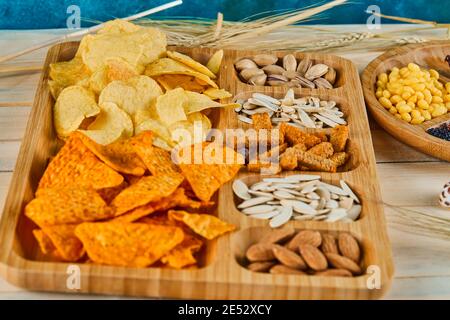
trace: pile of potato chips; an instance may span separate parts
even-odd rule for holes
[[[228,98],[232,95],[217,86],[214,80],[220,68],[223,51],[216,51],[206,66],[181,53],[166,50],[166,35],[158,29],[142,27],[122,20],[114,20],[106,23],[104,27],[96,34],[84,36],[74,58],[69,61],[50,64],[50,73],[49,88],[56,101],[54,108],[54,125],[59,138],[66,139],[73,132],[78,130],[99,144],[106,145],[132,136],[146,130],[152,130],[154,134],[153,144],[168,150],[181,143],[188,145],[194,142],[171,138],[177,129],[183,128],[192,133],[196,124],[201,127],[203,141],[211,127],[211,121],[200,111],[211,108],[233,106],[235,104],[221,104],[212,100]]]
[[[153,145],[153,132],[144,131],[133,137],[105,145],[97,143],[87,135],[77,131],[68,135],[64,145],[49,164],[40,181],[35,198],[25,207],[25,215],[39,227],[33,231],[42,252],[51,259],[74,262],[86,262],[117,266],[144,267],[153,266],[175,268],[196,267],[200,250],[206,242],[236,228],[212,215],[214,204],[211,200],[219,187],[234,177],[241,167],[239,163],[224,164],[213,159],[204,152],[204,164],[174,163],[170,152]],[[188,149],[198,147],[203,151],[212,144],[203,143],[199,145],[189,145]],[[226,147],[221,147],[224,153],[233,153],[238,160],[239,155]]]

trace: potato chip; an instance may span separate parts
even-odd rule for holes
[[[123,177],[98,159],[83,143],[79,137],[79,133],[73,133],[68,139],[61,149],[49,164],[40,181],[38,191],[42,188],[68,187],[73,185],[80,188],[83,187],[99,189],[114,187],[120,185],[123,181]]]
[[[53,63],[50,64],[49,69],[49,75],[52,80],[57,83],[63,88],[74,85],[81,80],[85,78],[89,78],[91,73],[87,67],[79,57],[75,57],[75,58],[69,61],[65,61]]]
[[[152,175],[171,175],[176,174],[180,172],[179,168],[173,163],[170,152],[157,147],[152,146],[152,142],[151,138],[146,138],[150,135],[150,131],[146,131],[135,137],[131,139],[131,143],[136,153],[143,162]]]
[[[43,227],[42,231],[47,235],[60,254],[63,260],[71,262],[76,262],[83,256],[85,252],[82,244],[80,240],[76,237],[74,232],[77,225],[65,224],[52,226]]]
[[[103,102],[100,106],[101,112],[93,122],[89,125],[88,130],[78,130],[82,133],[97,143],[103,145],[107,145],[115,142],[122,138],[128,138],[132,136],[134,131],[133,123],[129,115],[121,109],[114,103],[108,102]]]
[[[176,122],[180,121],[187,120],[187,118],[184,110],[184,106],[187,101],[187,97],[185,92],[182,88],[178,88],[166,92],[165,94],[158,97],[156,101],[155,111],[159,119],[164,125],[168,126]]]
[[[106,164],[115,170],[122,173],[140,176],[144,175],[145,171],[145,165],[135,151],[130,139],[122,140],[106,145],[102,145],[97,143],[86,136],[80,135],[84,145],[100,159]]]
[[[152,77],[162,76],[160,75],[174,74],[187,75],[192,76],[201,80],[206,84],[214,88],[218,88],[217,84],[209,77],[202,73],[198,72],[191,68],[179,62],[169,58],[162,58],[152,63],[146,67],[145,71],[145,75]]]
[[[83,223],[78,226],[75,231],[76,236],[80,239],[84,246],[90,259],[97,263],[116,266],[139,267],[147,267],[153,264],[183,241],[184,236],[183,232],[180,228],[169,226],[162,226],[140,223]]]
[[[166,264],[172,268],[179,269],[196,263],[197,261],[193,255],[193,254],[201,249],[203,242],[195,236],[185,233],[183,241],[174,248],[167,254],[161,258],[161,262]]]
[[[212,72],[205,66],[186,55],[175,51],[167,51],[167,56],[172,59],[181,63],[199,72],[204,74],[209,77],[209,78],[214,79],[216,78],[215,74]]]
[[[93,189],[71,186],[64,188],[57,188],[39,189],[36,195],[38,197],[29,202],[25,209],[25,215],[35,222],[40,227],[64,224],[74,224],[86,221],[92,221],[111,218],[115,213],[110,209],[102,198]]]
[[[221,50],[216,51],[211,57],[207,63],[207,68],[213,73],[217,75],[219,73],[222,62],[224,52],[221,48]]]
[[[189,213],[185,211],[180,211],[170,210],[168,213],[170,219],[181,221],[191,228],[194,232],[207,239],[211,240],[227,232],[235,230],[235,226],[227,223],[214,216],[207,214]]]
[[[216,102],[206,95],[194,92],[186,91],[186,94],[188,98],[188,102],[184,104],[186,115],[194,112],[198,112],[206,109],[213,108],[236,107],[240,105],[236,103],[223,104]]]
[[[116,216],[120,215],[126,212],[150,202],[157,201],[172,194],[185,178],[182,175],[178,173],[154,176],[144,176],[136,183],[123,190],[112,202],[112,204],[116,209]]]
[[[68,136],[69,134],[78,129],[84,119],[99,114],[100,110],[95,100],[95,96],[91,92],[80,86],[70,86],[61,91],[57,99],[53,109],[53,116],[55,129],[59,137],[63,138]]]
[[[188,115],[186,121],[179,121],[169,126],[169,128],[174,144],[176,143],[178,147],[190,145],[194,143],[200,143],[206,141],[209,132],[212,126],[210,121],[208,117],[204,115],[200,112],[196,112]]]
[[[207,90],[203,91],[203,94],[207,96],[213,100],[219,100],[228,98],[232,97],[232,94],[224,89],[208,88]],[[193,91],[195,90],[190,90]]]
[[[162,94],[162,91],[156,81],[146,76],[139,76],[131,78],[126,81],[113,81],[106,86],[99,96],[99,103],[100,105],[105,102],[113,102],[130,116],[135,126],[148,119],[153,117],[152,110],[152,105],[156,102],[156,98]]]
[[[131,33],[140,30],[142,27],[134,24],[125,20],[119,19],[116,19],[105,22],[102,27],[97,33],[100,34],[108,33],[113,34]]]
[[[56,249],[52,241],[42,230],[43,229],[35,229],[34,231],[33,229],[33,234],[39,245],[40,249],[43,254],[48,255],[52,254]]]
[[[168,150],[169,150],[175,145],[172,140],[171,138],[171,134],[167,127],[166,127],[158,120],[151,119],[147,119],[138,125],[135,129],[135,134],[138,135],[145,131],[150,131],[155,135],[153,143],[155,146],[155,138],[158,138],[166,143],[169,148]]]
[[[202,93],[201,92],[205,91],[207,86],[199,84],[196,80],[197,78],[188,75],[176,74],[169,74],[167,75],[162,75],[155,77],[158,83],[167,91],[177,88],[182,88],[186,90]]]
[[[104,66],[106,60],[113,57],[121,58],[131,65],[138,73],[142,73],[146,65],[162,57],[165,52],[167,43],[165,34],[158,29],[141,27],[133,29],[124,26],[121,22],[113,22],[107,27],[105,32],[100,31],[94,35],[88,35],[84,37],[78,52],[83,61],[92,72],[97,70]],[[117,23],[118,27],[113,25]]]
[[[110,58],[105,61],[105,65],[101,68],[95,71],[88,80],[88,85],[91,90],[98,95],[99,95],[104,88],[111,82],[116,80],[120,80],[125,81],[138,75],[131,65],[128,64],[125,60],[118,58]]]
[[[48,80],[48,84],[50,92],[55,101],[56,101],[58,97],[64,88],[61,84],[53,80]]]

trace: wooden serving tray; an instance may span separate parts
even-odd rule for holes
[[[426,121],[419,125],[413,125],[396,118],[380,104],[375,95],[377,76],[381,73],[389,71],[394,67],[399,67],[404,66],[410,62],[414,62],[422,67],[433,68],[440,72],[446,72],[447,77],[446,81],[450,81],[450,68],[445,61],[445,57],[450,54],[450,41],[434,41],[421,44],[415,44],[398,47],[388,51],[375,59],[367,66],[362,75],[362,82],[365,100],[368,107],[372,115],[377,122],[382,127],[390,134],[399,140],[422,152],[443,160],[450,161],[450,142],[433,136],[427,133],[426,130],[439,124],[450,120],[450,112],[446,114],[428,121]]]
[[[223,299],[360,299],[379,298],[390,286],[393,273],[393,265],[375,166],[375,161],[369,127],[357,70],[351,62],[337,57],[315,54],[295,54],[299,60],[306,56],[329,65],[338,71],[337,89],[295,89],[296,96],[313,95],[338,101],[346,115],[350,128],[350,139],[349,150],[353,155],[346,172],[320,174],[324,181],[337,184],[343,178],[360,198],[363,207],[360,219],[352,223],[336,223],[296,221],[288,223],[299,229],[317,229],[331,232],[348,231],[359,239],[363,252],[363,269],[374,266],[377,272],[373,277],[380,279],[381,289],[368,289],[369,274],[351,278],[287,275],[276,275],[251,272],[240,265],[246,248],[268,230],[268,222],[247,217],[236,209],[236,202],[229,182],[220,189],[217,196],[218,205],[214,213],[223,219],[236,225],[238,230],[209,243],[201,259],[200,268],[189,270],[175,270],[156,268],[143,269],[84,264],[74,264],[80,268],[81,281],[79,291],[67,288],[68,270],[73,264],[43,260],[32,234],[33,223],[23,215],[23,208],[31,199],[50,157],[56,153],[59,147],[52,123],[52,100],[47,85],[49,64],[57,61],[68,60],[74,56],[79,43],[73,42],[54,46],[49,50],[24,139],[20,151],[6,203],[0,227],[0,269],[3,276],[11,283],[31,290],[155,297]],[[235,96],[257,91],[281,96],[288,88],[250,86],[240,82],[234,69],[233,62],[238,58],[251,55],[256,52],[226,50],[218,81],[220,87],[230,90]],[[221,129],[242,127],[232,109],[220,109],[213,117],[213,125]],[[174,48],[204,63],[212,53],[211,49]],[[259,174],[248,173],[243,169],[238,177],[252,182],[262,178]],[[280,56],[286,53],[276,52]]]

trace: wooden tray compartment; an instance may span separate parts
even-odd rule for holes
[[[369,110],[376,121],[390,134],[397,139],[422,152],[443,160],[450,161],[450,142],[433,136],[427,133],[426,130],[436,125],[450,120],[450,112],[446,114],[424,122],[419,125],[413,125],[401,120],[397,119],[384,108],[379,102],[375,95],[375,89],[377,76],[381,73],[389,71],[394,67],[400,67],[404,66],[410,62],[416,63],[422,67],[432,68],[446,72],[447,78],[450,73],[450,67],[444,62],[446,55],[450,55],[450,41],[434,41],[421,44],[414,44],[403,46],[390,50],[373,60],[365,69],[362,76],[362,82],[365,100]]]
[[[42,260],[31,232],[35,225],[23,216],[23,208],[32,199],[39,180],[45,169],[49,157],[57,152],[59,145],[52,125],[52,109],[53,101],[46,86],[49,63],[73,58],[79,43],[72,42],[54,46],[49,50],[22,146],[20,151],[0,226],[0,273],[11,283],[31,290],[178,298],[241,299],[358,299],[378,298],[389,288],[393,272],[391,252],[387,234],[375,168],[375,163],[368,123],[363,103],[362,94],[356,69],[351,62],[337,57],[314,54],[307,55],[318,61],[326,61],[338,70],[342,87],[330,90],[322,89],[294,89],[297,96],[315,94],[321,97],[332,96],[348,108],[348,120],[350,128],[350,147],[358,149],[357,164],[351,171],[332,174],[320,173],[324,180],[336,184],[343,178],[360,197],[364,206],[361,218],[353,223],[332,223],[301,221],[288,222],[299,229],[305,228],[333,231],[349,231],[362,241],[366,266],[374,264],[380,267],[382,288],[378,290],[369,290],[366,285],[367,275],[354,278],[297,276],[273,276],[251,272],[239,265],[236,259],[238,249],[249,244],[249,234],[257,236],[257,230],[266,229],[264,222],[248,218],[236,211],[231,187],[232,181],[224,185],[217,195],[217,214],[220,218],[237,225],[238,231],[225,235],[208,245],[201,268],[194,270],[174,270],[159,268],[140,269],[86,264],[78,264],[81,272],[81,287],[78,291],[67,288],[67,268],[73,264]],[[224,59],[218,79],[219,86],[228,90],[235,95],[245,91],[257,90],[271,95],[285,93],[288,88],[274,87],[255,87],[246,85],[237,80],[233,64],[237,57],[252,55],[256,53],[225,50]],[[222,109],[213,114],[213,122],[218,129],[242,127],[232,109]],[[175,48],[205,63],[214,50],[202,48]],[[257,175],[242,170],[237,177],[261,178]],[[297,54],[298,59],[308,54]],[[279,56],[286,54],[278,51]]]

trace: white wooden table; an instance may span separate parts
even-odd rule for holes
[[[450,211],[440,208],[437,202],[438,193],[444,184],[450,180],[450,164],[420,153],[395,140],[371,120],[371,129],[376,156],[378,173],[384,202],[396,206],[407,207],[431,214],[450,216]],[[389,223],[389,233],[392,245],[396,270],[392,288],[384,298],[388,299],[450,299],[450,243],[397,230]],[[7,192],[39,77],[39,72],[33,73],[9,74],[0,74],[0,207],[2,209]],[[36,30],[34,31],[0,31],[0,55],[11,53],[66,31],[58,30]],[[0,277],[0,299],[5,299],[98,298],[97,296],[76,296],[72,295],[30,292],[11,285]],[[0,69],[8,66],[41,65],[47,50],[40,50],[29,55],[21,57],[6,64],[0,65]],[[346,54],[342,56],[352,60],[358,67],[360,71],[381,52],[359,54]],[[385,212],[389,221],[392,211],[386,207]],[[353,26],[340,26],[353,31],[358,30]]]

